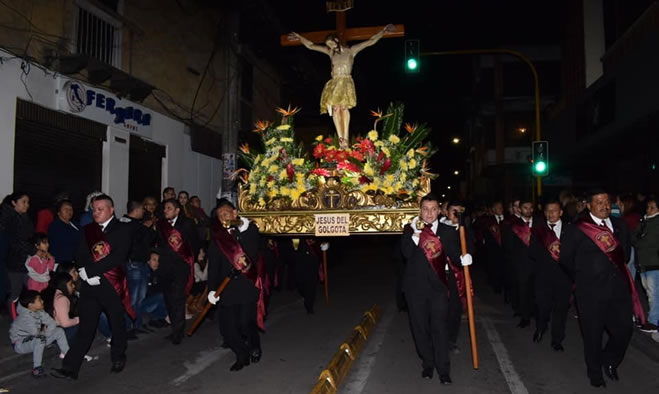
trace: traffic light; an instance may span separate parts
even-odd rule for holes
[[[532,141],[532,172],[534,176],[541,177],[547,176],[549,172],[548,155],[548,141]]]
[[[420,66],[420,41],[417,39],[409,39],[404,41],[405,49],[405,68],[406,72],[411,73],[418,73]]]

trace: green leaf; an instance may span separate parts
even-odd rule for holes
[[[388,117],[383,120],[383,124],[382,139],[387,139],[390,135],[395,134],[397,135],[400,130],[403,121],[404,105],[402,102],[393,103],[392,101],[389,105],[387,111]]]

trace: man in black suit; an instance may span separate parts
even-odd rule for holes
[[[211,220],[211,239],[208,249],[208,285],[211,290],[208,295],[209,303],[216,304],[219,300],[218,316],[220,332],[228,346],[236,356],[236,362],[230,367],[230,371],[237,371],[250,364],[258,362],[262,355],[258,330],[259,319],[262,323],[264,309],[258,309],[263,306],[262,288],[257,287],[258,275],[263,273],[265,268],[259,252],[260,244],[260,237],[257,226],[245,218],[238,218],[238,213],[234,205],[226,199],[221,199],[215,211],[217,216]],[[233,277],[220,295],[216,295],[215,291],[227,276]]]
[[[171,334],[166,338],[176,345],[181,343],[184,334],[185,324],[185,302],[192,285],[194,263],[199,255],[200,243],[194,222],[182,214],[182,208],[177,200],[169,199],[164,202],[163,209],[164,220],[160,220],[157,224],[157,239],[158,247],[161,252],[158,275],[161,282],[172,330]]]
[[[533,337],[533,342],[540,343],[545,333],[551,316],[551,346],[556,351],[563,351],[562,341],[565,337],[565,328],[567,315],[569,307],[572,282],[565,270],[559,264],[561,241],[567,225],[560,219],[563,214],[560,202],[556,200],[550,200],[545,203],[544,208],[545,221],[539,221],[532,229],[532,235],[529,250],[530,258],[534,261],[535,267],[536,330]]]
[[[527,199],[521,199],[519,205],[520,213],[520,217],[513,218],[510,222],[509,226],[505,227],[507,236],[504,236],[503,241],[513,264],[514,273],[519,299],[519,307],[517,312],[521,315],[518,327],[523,328],[530,326],[530,320],[533,309],[533,263],[530,259],[528,251],[530,243],[531,234],[531,230],[534,224],[533,217],[533,213],[534,209],[533,202]]]
[[[440,209],[437,197],[429,193],[421,199],[420,216],[414,219],[412,223],[405,226],[401,240],[401,251],[406,261],[406,267],[403,288],[407,301],[411,328],[417,352],[422,360],[422,378],[432,378],[433,368],[437,370],[442,384],[450,384],[449,335],[448,318],[450,297],[458,298],[449,294],[455,292],[455,276],[446,273],[447,257],[454,262],[461,261],[463,265],[471,265],[471,255],[460,256],[456,232],[452,227],[440,224],[438,218]]]
[[[126,327],[124,316],[127,312],[134,316],[130,303],[130,298],[126,292],[119,294],[116,288],[126,288],[125,277],[125,267],[131,247],[130,233],[125,225],[115,218],[113,202],[108,195],[99,195],[92,200],[93,222],[84,227],[82,241],[79,245],[76,258],[82,283],[78,305],[80,324],[75,342],[64,358],[61,369],[55,369],[52,374],[58,378],[76,379],[85,354],[94,340],[101,312],[105,311],[112,328],[111,357],[112,363],[111,372],[120,372],[124,369],[126,361],[125,351],[127,346]]]
[[[295,286],[298,292],[304,299],[304,305],[305,309],[308,314],[313,314],[317,288],[319,281],[319,270],[322,252],[320,244],[314,238],[306,237],[304,238],[291,238],[283,239],[281,243],[281,250],[286,259],[294,263],[288,267],[292,267],[292,275]]]
[[[630,238],[629,231],[622,220],[610,216],[611,206],[608,194],[598,188],[590,193],[587,199],[587,207],[589,211],[568,228],[561,241],[560,263],[574,276],[576,299],[584,344],[584,350],[588,376],[591,384],[596,387],[605,387],[602,371],[612,380],[618,380],[617,368],[622,361],[633,331],[632,315],[636,312],[632,301],[635,290],[625,265],[630,255]],[[602,349],[602,344],[604,330],[608,333],[608,340]]]

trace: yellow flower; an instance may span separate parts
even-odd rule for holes
[[[411,159],[409,162],[409,167],[410,169],[414,169],[417,165],[417,163],[415,159]]]
[[[385,178],[382,184],[383,187],[386,187],[391,186],[391,181],[388,177],[386,178]]]
[[[261,196],[258,200],[259,207],[260,206],[264,206],[266,205],[265,201]]]
[[[287,137],[282,137],[281,139],[280,137],[280,142],[293,142],[293,138]]]
[[[279,174],[278,177],[279,180],[283,180],[287,179],[287,173],[286,169],[282,169]]]
[[[375,141],[378,139],[378,134],[377,130],[370,130],[367,135],[370,140]]]
[[[304,160],[303,158],[300,158],[292,160],[292,164],[298,166],[300,166],[304,164]]]
[[[259,186],[264,187],[266,185],[267,179],[264,177],[262,177],[259,182]]]
[[[299,197],[301,193],[296,189],[291,189],[290,191],[290,195],[292,200],[297,200]]]
[[[389,195],[394,194],[394,192],[395,192],[393,188],[394,187],[388,186],[383,189],[386,194]]]
[[[401,182],[405,182],[407,179],[407,174],[404,172],[402,172],[400,178]]]
[[[380,179],[379,177],[375,177],[373,180],[372,184],[376,186],[380,186]]]
[[[414,157],[414,153],[415,153],[414,149],[410,149],[409,151],[408,149],[407,155],[409,158],[413,158]]]
[[[391,154],[389,149],[388,148],[383,146],[382,148],[381,146],[381,151],[384,152],[387,157],[390,157]]]
[[[418,179],[414,179],[414,181],[412,183],[413,187],[417,187],[419,183],[419,180]]]
[[[375,141],[374,144],[374,146],[379,147],[381,147],[385,144],[381,141]]]
[[[277,187],[273,187],[269,189],[267,195],[272,198],[272,197],[276,197],[279,193],[279,191]]]
[[[407,171],[408,169],[408,165],[406,161],[402,159],[399,161],[399,165],[401,169],[402,170]]]
[[[288,124],[283,124],[275,128],[278,130],[286,130],[290,129],[291,126]]]
[[[290,195],[291,190],[287,187],[284,186],[280,188],[280,192],[282,196],[286,196]]]
[[[364,165],[364,170],[363,170],[365,174],[369,176],[373,176],[374,175],[374,171],[369,162]]]
[[[257,189],[257,184],[255,183],[251,183],[249,189],[249,193],[251,194],[255,194]]]
[[[304,183],[298,183],[297,186],[297,192],[301,194],[302,193],[306,191],[306,185],[305,187]]]
[[[272,165],[268,168],[268,172],[271,173],[273,173],[277,171],[278,170],[278,166],[273,164],[274,165]]]
[[[274,187],[275,182],[273,181],[268,181],[267,184],[267,188],[269,189],[273,189]]]
[[[262,157],[262,155],[260,154],[256,156],[254,160],[254,164],[255,166],[261,161]]]
[[[390,174],[388,175],[386,175],[386,180],[388,183],[393,184],[394,182],[394,175]]]
[[[314,139],[319,142],[323,140],[323,135],[319,135]]]
[[[400,138],[398,136],[391,134],[388,139],[391,143],[396,144],[400,142]]]
[[[275,141],[276,143],[276,138],[274,137],[270,139],[265,142],[266,145],[270,145],[274,143]]]
[[[402,189],[402,184],[401,182],[397,182],[393,185],[394,189],[398,190]]]

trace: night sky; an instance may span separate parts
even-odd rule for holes
[[[383,26],[388,23],[405,25],[406,38],[420,39],[422,52],[447,50],[493,48],[521,45],[559,45],[561,32],[560,1],[522,1],[518,0],[402,1],[355,0],[355,7],[347,12],[347,27]],[[390,38],[362,51],[356,58],[353,70],[357,93],[357,106],[351,110],[351,135],[367,133],[373,123],[368,110],[386,107],[390,101],[401,100],[406,104],[405,120],[411,122],[428,122],[433,128],[432,141],[445,150],[454,149],[447,144],[453,136],[461,134],[469,115],[477,100],[473,93],[472,58],[465,56],[423,57],[419,74],[408,74],[404,72],[403,38]],[[298,126],[323,128],[332,123],[331,119],[318,113],[319,96],[324,84],[330,77],[330,60],[326,55],[310,51],[303,47],[280,47],[279,34],[295,31],[300,33],[335,28],[335,16],[325,12],[325,0],[278,0],[247,2],[242,11],[254,16],[242,19],[241,40],[254,46],[258,54],[273,60],[279,66],[283,81],[283,100],[304,108],[297,118]],[[434,170],[441,173],[451,166],[446,162],[459,160],[459,155],[452,151],[441,163],[433,163]],[[273,13],[257,11],[258,3],[268,3]],[[533,93],[530,79],[528,96]],[[520,78],[530,78],[522,72]]]

